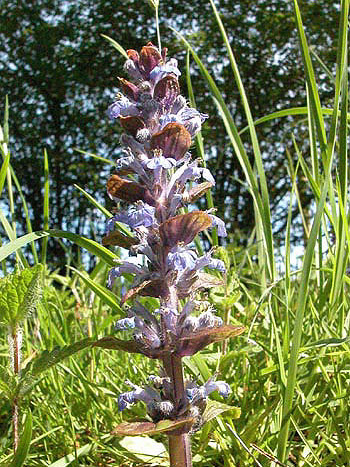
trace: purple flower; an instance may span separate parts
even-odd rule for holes
[[[225,273],[226,271],[225,265],[223,261],[218,259],[215,259],[211,257],[212,253],[212,250],[196,260],[194,267],[194,269],[198,270],[207,267],[210,269],[215,269],[222,273]]]
[[[161,401],[159,393],[155,390],[149,387],[147,387],[144,389],[134,384],[127,380],[126,383],[133,388],[133,390],[125,393],[120,394],[118,398],[118,407],[119,411],[121,411],[128,407],[129,404],[132,404],[138,401],[144,401],[147,405],[155,401]]]
[[[107,112],[110,119],[112,120],[117,118],[120,116],[133,116],[138,115],[138,111],[137,106],[133,103],[125,96],[121,94],[117,94],[117,100],[109,107]]]
[[[128,171],[138,174],[142,180],[147,180],[148,178],[146,173],[142,165],[141,161],[137,159],[133,156],[129,156],[127,157],[123,157],[117,160],[115,166],[115,168],[117,172]]]
[[[136,325],[135,322],[135,317],[130,317],[132,318],[124,318],[117,321],[115,325],[115,329],[118,330],[123,330],[134,329]]]
[[[221,318],[214,315],[211,311],[207,310],[199,315],[198,317],[188,316],[182,321],[183,316],[181,313],[181,320],[178,322],[181,323],[181,327],[180,334],[185,334],[187,335],[193,332],[195,332],[205,328],[210,328],[222,326],[223,322]]]
[[[121,222],[128,225],[130,228],[134,229],[142,226],[144,227],[148,227],[152,226],[155,222],[155,208],[145,203],[140,203],[135,206],[131,208],[126,212],[121,211],[108,220],[107,225],[107,229],[110,233],[110,231],[114,230],[114,222]]]
[[[217,229],[218,236],[225,237],[227,236],[227,233],[224,221],[223,221],[218,217],[214,215],[210,214],[209,215],[212,220],[212,228],[214,227],[218,228]]]
[[[108,287],[112,287],[116,278],[121,276],[122,274],[129,273],[133,274],[140,275],[145,272],[141,267],[129,262],[126,261],[121,264],[113,268],[109,271],[108,280]]]
[[[211,173],[209,169],[197,166],[197,162],[193,162],[189,164],[184,163],[174,174],[171,178],[168,187],[168,197],[173,197],[175,190],[181,191],[187,181],[193,181],[197,180],[202,177],[205,180],[209,182],[213,185],[215,185],[215,180]]]
[[[167,264],[170,269],[179,271],[180,272],[186,269],[193,269],[197,256],[195,252],[184,247],[174,246],[168,254],[167,260]]]
[[[131,207],[117,212],[107,223],[109,235],[104,244],[124,246],[132,257],[143,253],[145,261],[140,266],[130,261],[119,262],[110,271],[108,281],[110,287],[121,274],[133,274],[131,290],[123,292],[121,302],[133,301],[125,317],[118,320],[115,325],[116,331],[131,330],[133,340],[126,341],[127,350],[162,360],[164,365],[159,377],[150,377],[151,385],[143,388],[128,382],[132,388],[118,397],[118,410],[123,410],[130,404],[140,401],[145,402],[148,414],[154,423],[166,419],[174,420],[190,415],[199,422],[207,397],[215,390],[226,398],[230,391],[228,384],[211,378],[203,387],[189,382],[179,391],[180,397],[174,394],[174,387],[183,382],[179,381],[170,361],[172,355],[179,358],[192,355],[210,344],[239,333],[234,326],[224,326],[221,318],[217,316],[209,302],[198,300],[198,291],[222,284],[216,276],[200,273],[203,268],[215,269],[225,274],[225,265],[222,260],[213,258],[214,248],[201,256],[190,246],[198,233],[216,227],[220,236],[227,236],[224,222],[212,214],[216,210],[210,209],[206,212],[196,210],[177,215],[178,209],[194,202],[215,184],[215,179],[208,169],[200,165],[199,160],[192,160],[190,150],[194,137],[200,130],[207,116],[190,107],[185,97],[181,96],[178,79],[180,73],[176,59],[167,60],[167,49],[160,50],[150,42],[138,52],[130,49],[125,67],[131,77],[130,82],[120,77],[123,94],[119,94],[108,110],[109,118],[118,118],[124,132],[120,139],[124,155],[116,164],[117,173],[108,180],[107,190],[110,196],[119,203],[131,203]],[[113,232],[116,221],[125,224],[133,231],[133,236],[129,238],[121,232]],[[159,298],[157,311],[151,298],[142,303],[134,301],[137,296]],[[187,425],[181,429],[181,433],[192,429]],[[190,297],[183,306],[180,301]]]
[[[163,156],[157,156],[159,157],[154,157],[146,162],[145,165],[148,169],[152,169],[152,170],[160,168],[169,169],[175,166],[177,162],[175,159],[171,158],[167,158]]]
[[[175,122],[182,124],[188,131],[192,137],[196,135],[201,129],[202,124],[209,115],[202,114],[195,109],[185,106],[180,108],[178,113],[172,113],[164,115],[159,118],[159,124],[161,129],[165,127],[168,123]],[[172,108],[173,112],[176,110],[176,100]]]
[[[175,76],[180,76],[181,74],[177,66],[178,63],[176,59],[172,58],[164,65],[159,65],[153,68],[153,69],[150,73],[150,79],[154,82],[158,81],[167,75],[171,73],[177,75]]]
[[[215,381],[214,378],[210,378],[207,383],[203,386],[199,387],[187,388],[186,392],[189,400],[194,403],[207,398],[209,394],[215,391],[218,391],[220,395],[226,398],[231,393],[231,389],[227,383],[223,381]]]
[[[192,137],[196,135],[201,129],[202,123],[208,118],[208,114],[202,114],[195,109],[190,107],[186,107],[181,110],[179,114],[181,122],[186,128],[188,130]]]

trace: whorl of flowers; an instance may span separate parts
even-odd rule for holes
[[[117,161],[115,173],[109,179],[107,185],[108,194],[119,206],[114,217],[109,220],[103,245],[116,245],[129,249],[130,255],[144,254],[148,260],[141,266],[129,261],[121,261],[110,271],[109,286],[122,274],[134,274],[133,287],[123,295],[121,302],[133,300],[125,318],[118,320],[116,330],[132,330],[133,339],[125,343],[125,350],[160,359],[164,367],[161,377],[150,377],[150,386],[143,388],[127,383],[133,389],[119,396],[118,406],[120,410],[137,401],[145,402],[149,414],[155,422],[164,419],[176,419],[187,414],[200,413],[203,409],[208,394],[216,390],[225,397],[231,391],[225,382],[212,379],[200,388],[192,382],[183,383],[183,390],[180,398],[174,394],[174,382],[167,367],[169,359],[192,355],[212,343],[240,333],[243,328],[224,325],[209,303],[198,301],[197,291],[221,284],[221,279],[202,271],[207,268],[225,272],[224,262],[212,257],[213,249],[200,257],[191,245],[199,232],[216,227],[219,236],[226,236],[224,223],[209,211],[195,210],[179,214],[215,184],[215,180],[208,169],[201,167],[200,162],[192,159],[189,150],[193,140],[207,116],[188,106],[186,99],[181,95],[178,79],[180,73],[175,59],[167,60],[165,48],[161,53],[149,42],[139,53],[129,49],[125,69],[131,80],[119,78],[122,91],[108,110],[109,118],[118,120],[124,131],[121,140],[125,155]],[[135,300],[136,296],[159,297],[159,309],[149,310]],[[132,230],[133,236],[129,237],[114,228],[116,222],[124,223]]]

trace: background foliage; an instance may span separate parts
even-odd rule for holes
[[[42,154],[44,146],[48,150],[51,179],[51,199],[50,228],[63,228],[80,234],[103,229],[103,224],[84,197],[74,188],[74,182],[99,199],[105,195],[105,184],[109,167],[73,150],[79,148],[114,160],[119,154],[118,138],[119,128],[111,125],[106,116],[106,110],[118,86],[117,75],[122,75],[122,59],[100,34],[108,35],[125,47],[139,49],[147,39],[156,42],[154,20],[148,3],[129,0],[124,2],[77,0],[70,2],[39,0],[23,2],[1,0],[0,35],[0,88],[9,95],[11,116],[11,140],[13,144],[13,165],[29,205],[34,231],[42,227],[43,198],[41,190],[44,171]],[[218,6],[238,63],[254,119],[281,109],[305,105],[305,86],[295,27],[292,3],[288,0],[239,0],[235,2],[220,0]],[[203,61],[213,70],[223,96],[238,128],[243,129],[246,124],[238,91],[231,77],[231,68],[208,0],[195,0],[190,2],[162,2],[160,24],[163,45],[168,47],[170,55],[184,61],[183,47],[168,26],[173,26],[187,36],[192,44],[200,50]],[[197,68],[192,66],[192,78],[197,107],[210,118],[204,127],[205,148],[210,167],[216,174],[217,184],[213,193],[219,214],[228,223],[229,227],[244,242],[254,226],[251,197],[243,183],[244,177],[212,100],[208,96]],[[287,169],[286,147],[290,147],[290,119],[278,119],[257,128],[269,181],[269,187],[276,239],[282,240],[286,221],[285,198],[291,184]],[[335,60],[336,44],[333,39],[337,26],[338,4],[330,0],[300,2],[310,43],[317,44],[317,56],[331,69]],[[332,84],[324,68],[315,60],[323,106],[327,105],[331,95]],[[302,205],[308,220],[311,194],[302,176],[298,181]],[[50,255],[63,264],[63,251],[57,242],[51,245]],[[301,122],[295,130],[299,142],[303,141],[303,127]],[[294,229],[294,241],[302,236],[302,229]],[[23,229],[25,225],[25,216],[17,215]],[[292,216],[298,216],[296,206]],[[181,86],[185,89],[184,75]]]

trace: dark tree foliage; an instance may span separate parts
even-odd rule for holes
[[[9,96],[11,137],[13,146],[12,162],[30,207],[34,230],[42,228],[42,205],[43,147],[47,148],[50,160],[51,190],[50,227],[67,229],[88,235],[89,222],[103,226],[103,221],[74,187],[74,182],[101,200],[104,196],[108,167],[73,150],[79,148],[113,159],[119,154],[119,128],[108,121],[105,111],[118,87],[117,74],[122,75],[123,58],[100,35],[108,35],[125,47],[138,49],[149,40],[156,42],[153,12],[147,3],[130,0],[126,2],[77,0],[66,2],[54,0],[31,0],[24,2],[0,0],[0,88]],[[220,0],[217,4],[234,50],[254,118],[285,108],[305,105],[304,75],[299,53],[291,0]],[[205,0],[194,0],[190,2],[165,2],[160,4],[162,43],[170,49],[168,54],[184,60],[183,47],[169,28],[169,23],[188,37],[214,76],[239,128],[245,127],[244,114],[224,47],[209,2]],[[212,100],[197,69],[193,66],[192,77],[197,107],[210,116],[203,131],[209,164],[216,174],[215,203],[232,232],[240,232],[243,237],[249,233],[254,221],[250,195],[239,180],[245,180]],[[282,229],[285,219],[284,195],[291,188],[287,173],[285,147],[290,144],[291,121],[284,119],[257,128],[267,171],[276,232]],[[335,61],[335,46],[333,37],[337,28],[338,6],[331,0],[299,1],[310,44],[314,45],[318,56],[330,67]],[[332,97],[332,85],[324,72],[320,69],[318,75],[324,106]],[[51,252],[56,261],[61,255],[57,242]],[[300,182],[306,209],[310,198]],[[252,152],[247,134],[244,138],[250,156]],[[24,227],[24,219],[17,217]],[[304,131],[300,125],[295,131]]]

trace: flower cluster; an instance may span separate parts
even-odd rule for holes
[[[120,410],[137,401],[144,401],[153,420],[172,419],[202,410],[208,395],[215,390],[226,397],[230,390],[226,383],[212,379],[200,388],[192,382],[175,381],[172,365],[184,356],[192,355],[212,343],[243,332],[243,328],[224,325],[209,303],[198,301],[198,291],[223,283],[219,278],[203,271],[207,268],[225,273],[225,263],[213,257],[214,249],[200,257],[191,244],[199,232],[216,227],[219,236],[226,236],[225,224],[210,211],[188,210],[188,206],[195,201],[215,184],[212,174],[197,161],[192,159],[189,150],[193,140],[207,116],[190,107],[180,92],[178,78],[180,74],[176,59],[167,60],[167,49],[161,52],[149,42],[140,53],[129,49],[125,69],[131,80],[120,78],[121,91],[108,111],[110,119],[117,119],[124,131],[121,141],[125,155],[117,161],[115,173],[108,179],[107,190],[109,195],[118,205],[115,215],[108,222],[104,245],[117,245],[128,249],[131,256],[142,254],[148,259],[141,266],[129,261],[120,261],[110,272],[108,285],[113,286],[114,279],[126,273],[134,276],[132,287],[122,297],[122,304],[132,299],[127,316],[117,322],[116,330],[131,330],[133,337],[126,346],[129,351],[160,359],[163,364],[162,377],[152,377],[148,387],[141,388],[128,382],[132,390],[120,395],[118,404]],[[135,299],[139,295],[159,298],[159,309],[149,310]],[[133,235],[129,237],[116,228],[116,221],[130,227]],[[182,374],[176,377],[181,380]]]

